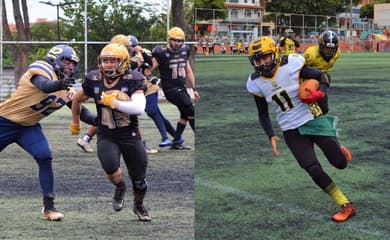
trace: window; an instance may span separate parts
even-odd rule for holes
[[[231,17],[234,18],[238,18],[238,10],[236,9],[232,9],[231,12]]]

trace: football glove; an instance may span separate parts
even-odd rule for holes
[[[75,84],[75,78],[73,77],[66,77],[63,79],[59,81],[62,81],[62,89],[65,90],[71,87]]]
[[[69,128],[70,131],[72,135],[78,135],[80,132],[81,128],[81,124],[75,124],[72,122],[71,121]]]
[[[114,100],[117,100],[118,94],[119,93],[115,91],[111,93],[107,93],[103,92],[101,96],[101,99],[104,105],[109,107],[113,109],[115,109]]]
[[[325,97],[325,93],[319,90],[314,90],[306,88],[304,89],[310,93],[310,95],[309,96],[302,98],[301,99],[302,102],[305,103],[309,104],[314,103],[320,100]]]

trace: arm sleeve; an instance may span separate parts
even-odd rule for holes
[[[116,104],[117,104],[116,109],[122,112],[132,115],[140,115],[144,112],[146,105],[146,99],[143,93],[136,93],[131,96],[131,101],[121,101],[115,100]]]
[[[268,105],[265,99],[265,98],[254,96],[254,98],[258,112],[258,116],[260,124],[269,139],[271,139],[271,137],[275,136],[273,129],[273,127],[269,116],[268,109]]]
[[[63,89],[63,81],[61,80],[54,81],[47,78],[41,75],[36,75],[32,77],[31,81],[37,88],[46,93],[49,93],[58,91]]]
[[[84,106],[82,104],[81,109],[80,116],[80,120],[90,125],[98,126],[97,125],[97,116],[91,112]]]

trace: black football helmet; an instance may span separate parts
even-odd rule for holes
[[[320,35],[319,40],[319,51],[322,57],[327,61],[329,61],[336,53],[338,49],[338,37],[336,33],[334,31],[330,30],[326,30]]]

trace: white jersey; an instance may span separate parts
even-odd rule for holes
[[[267,103],[271,104],[271,106],[276,115],[277,122],[282,130],[284,131],[297,128],[314,118],[308,104],[302,103],[298,95],[299,85],[299,74],[305,62],[304,58],[300,55],[296,54],[290,54],[288,57],[288,63],[279,67],[272,78],[266,78],[262,76],[253,79],[250,75],[247,81],[247,89],[249,93],[266,99]]]

